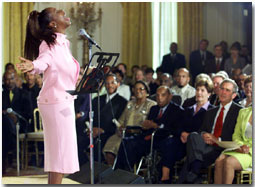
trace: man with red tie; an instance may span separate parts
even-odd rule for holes
[[[165,86],[160,86],[157,90],[156,95],[157,105],[152,106],[146,120],[143,122],[142,127],[144,132],[132,139],[124,138],[121,145],[118,153],[118,157],[116,166],[117,168],[133,170],[132,169],[135,163],[138,163],[141,158],[146,155],[150,152],[151,140],[151,136],[153,131],[158,130],[155,134],[154,139],[153,148],[157,149],[161,154],[162,158],[164,158],[162,164],[164,165],[168,165],[168,161],[165,155],[168,155],[167,151],[173,151],[166,149],[166,144],[170,141],[174,141],[176,136],[179,138],[182,130],[179,123],[181,121],[183,112],[183,108],[171,101],[173,95],[169,87]]]
[[[223,141],[232,141],[232,135],[234,131],[235,126],[238,114],[239,111],[242,107],[234,102],[233,101],[238,91],[238,87],[235,82],[231,79],[225,79],[220,85],[220,92],[219,94],[220,104],[218,107],[211,109],[206,112],[202,127],[201,128],[198,133],[193,132],[188,136],[187,147],[187,158],[180,174],[179,178],[178,183],[195,183],[199,182],[199,176],[201,168],[205,168],[214,163],[217,158],[224,149],[220,147],[215,143],[216,140]]]

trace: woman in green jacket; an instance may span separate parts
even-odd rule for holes
[[[245,108],[240,110],[238,117],[237,122],[234,133],[232,137],[233,141],[234,141],[240,145],[240,147],[239,148],[232,151],[224,151],[218,158],[215,162],[215,168],[214,183],[217,184],[232,184],[234,177],[235,170],[244,170],[250,167],[252,167],[252,108],[251,106],[247,108]]]

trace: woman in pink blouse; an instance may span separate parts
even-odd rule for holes
[[[30,72],[38,74],[43,73],[43,85],[37,100],[40,113],[42,117],[44,133],[45,172],[49,172],[48,179],[48,184],[61,184],[63,176],[63,174],[70,174],[79,171],[76,133],[75,126],[74,97],[66,92],[66,90],[74,90],[79,73],[79,64],[73,57],[69,48],[69,42],[66,38],[65,31],[71,25],[70,18],[65,17],[65,12],[62,10],[57,10],[54,8],[47,8],[40,12],[36,11],[32,11],[28,17],[25,46],[25,58],[20,57],[21,63],[17,64],[17,68],[23,72]]]

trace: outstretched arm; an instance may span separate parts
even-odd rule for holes
[[[16,64],[16,66],[21,72],[22,70],[22,73],[28,72],[33,70],[34,69],[34,65],[33,65],[32,61],[29,60],[22,57],[19,57],[19,58],[21,61],[21,63]]]

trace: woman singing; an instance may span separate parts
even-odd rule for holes
[[[69,42],[66,38],[65,31],[71,25],[70,18],[65,16],[65,12],[62,10],[57,10],[54,8],[47,8],[40,12],[36,11],[32,11],[29,16],[27,24],[25,47],[25,58],[20,57],[21,63],[17,64],[17,68],[23,72],[30,72],[38,74],[43,73],[43,85],[38,98],[37,97],[38,107],[43,120],[44,137],[45,171],[49,172],[48,179],[48,184],[61,184],[63,176],[63,174],[70,174],[79,171],[77,144],[75,125],[74,97],[66,92],[66,90],[74,90],[79,73],[79,64],[73,57],[69,48]]]

